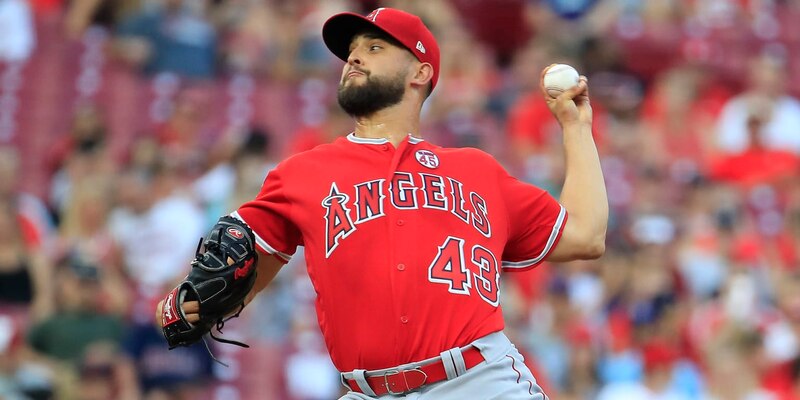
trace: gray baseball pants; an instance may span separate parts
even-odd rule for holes
[[[356,392],[351,391],[338,400],[393,400],[397,399],[420,400],[549,400],[524,362],[522,356],[503,332],[495,332],[475,341],[471,344],[478,348],[485,360],[458,377],[424,386],[416,391],[401,395],[385,395],[378,397],[372,397]]]

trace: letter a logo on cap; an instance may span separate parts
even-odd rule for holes
[[[374,23],[378,15],[384,8],[378,8],[376,9],[368,15],[367,14],[366,18],[372,20]]]
[[[426,52],[426,50],[424,46],[421,41],[418,41],[416,45],[416,49],[422,53],[425,54]]]

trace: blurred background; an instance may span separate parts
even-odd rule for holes
[[[186,274],[199,237],[223,214],[256,195],[268,170],[285,157],[349,133],[352,124],[334,102],[342,64],[326,50],[319,33],[326,18],[338,11],[368,12],[378,6],[394,6],[420,15],[435,34],[442,50],[441,82],[423,109],[424,136],[438,145],[478,147],[496,156],[515,176],[557,194],[564,175],[560,133],[538,91],[539,72],[552,62],[568,62],[590,78],[597,137],[611,205],[607,253],[597,261],[542,265],[531,272],[504,275],[501,295],[509,333],[551,399],[576,400],[783,400],[800,399],[800,101],[800,0],[439,0],[409,1],[295,0],[0,0],[0,399],[194,399],[260,399],[323,400],[338,398],[342,389],[321,339],[301,253],[237,320],[225,325],[224,336],[249,342],[251,349],[212,344],[212,350],[229,368],[214,363],[202,345],[170,351],[151,321],[155,303]]]

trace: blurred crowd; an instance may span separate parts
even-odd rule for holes
[[[237,320],[226,325],[223,336],[248,342],[251,349],[208,343],[215,357],[229,366],[216,364],[203,344],[170,351],[152,320],[155,303],[186,274],[198,240],[219,217],[256,195],[266,174],[282,159],[348,133],[352,124],[334,102],[341,64],[321,42],[321,24],[336,11],[368,12],[378,6],[395,6],[419,14],[437,37],[442,50],[441,83],[423,108],[424,137],[438,145],[478,147],[494,155],[516,176],[557,194],[564,175],[560,131],[537,90],[541,69],[553,62],[569,63],[589,77],[598,143],[611,205],[606,255],[595,261],[543,265],[530,272],[504,274],[501,296],[508,332],[552,400],[800,400],[800,100],[800,28],[800,0],[405,0],[0,0],[0,399],[148,399],[334,399],[343,392],[319,332],[313,307],[314,293],[299,254]]]

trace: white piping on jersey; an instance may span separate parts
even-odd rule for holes
[[[555,222],[550,235],[542,252],[535,258],[527,260],[515,262],[503,261],[501,267],[510,269],[523,268],[539,263],[549,252],[562,228],[566,214],[565,208],[561,204],[559,214]]]
[[[366,138],[356,137],[354,132],[352,132],[345,137],[351,142],[359,144],[384,144],[389,143],[389,140],[385,138]],[[417,144],[425,140],[414,136],[409,133],[408,135],[409,143],[413,144]]]
[[[253,230],[254,235],[256,240],[256,244],[260,247],[266,252],[270,254],[274,254],[279,256],[287,262],[291,260],[292,256],[288,254],[278,251],[270,245]],[[248,224],[236,210],[229,215],[238,219],[246,224]]]

